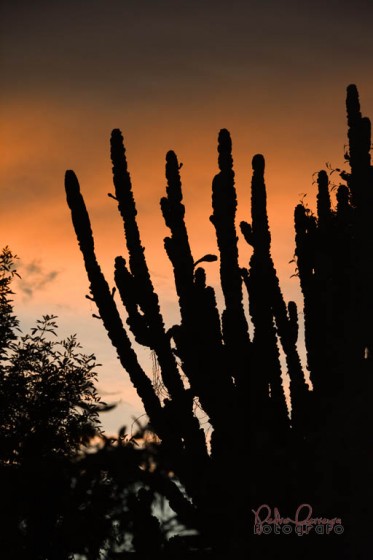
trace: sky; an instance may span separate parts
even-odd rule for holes
[[[90,213],[99,261],[112,286],[114,256],[126,254],[121,223],[114,201],[106,196],[112,188],[109,140],[112,128],[120,128],[124,136],[143,244],[168,327],[178,319],[171,267],[164,252],[163,239],[167,233],[158,204],[165,191],[165,153],[172,148],[183,164],[182,171],[187,226],[195,259],[216,251],[215,231],[209,220],[211,212],[211,181],[217,170],[217,134],[222,127],[231,132],[239,207],[237,219],[250,221],[251,158],[257,153],[265,155],[269,216],[272,234],[272,252],[286,299],[301,300],[292,260],[294,252],[293,208],[302,199],[315,208],[315,173],[329,164],[331,168],[344,166],[344,147],[347,142],[345,108],[346,86],[354,82],[358,87],[364,115],[373,116],[373,3],[369,0],[228,0],[0,0],[0,236],[2,246],[8,245],[20,258],[17,269],[23,278],[16,284],[15,310],[25,331],[43,314],[57,314],[61,337],[76,332],[86,354],[95,353],[99,364],[99,387],[103,400],[119,404],[103,418],[104,426],[110,433],[143,413],[141,405],[107,338],[101,322],[93,317],[94,305],[86,299],[88,283],[65,198],[64,175],[66,168],[75,170]],[[217,287],[217,262],[205,265],[209,281]],[[246,266],[252,252],[240,238],[240,262]],[[139,348],[140,359],[151,376],[150,351]]]

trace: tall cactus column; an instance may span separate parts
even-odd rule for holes
[[[371,326],[371,319],[373,312],[373,264],[370,256],[373,251],[373,228],[372,223],[373,201],[373,170],[370,153],[371,147],[371,124],[369,119],[361,115],[358,91],[355,85],[350,85],[347,89],[347,97],[346,101],[348,126],[349,150],[348,155],[351,171],[347,178],[348,185],[350,189],[352,205],[355,209],[355,233],[354,240],[356,295],[356,307],[359,314],[355,327],[357,351],[361,355],[373,355],[373,330]]]
[[[220,171],[214,178],[212,188],[212,199],[213,213],[210,219],[215,228],[220,255],[220,276],[225,305],[222,317],[223,337],[227,354],[227,360],[231,368],[231,376],[235,379],[237,386],[247,393],[249,372],[250,344],[247,321],[244,313],[241,272],[238,261],[238,251],[235,221],[237,202],[234,177],[231,139],[228,130],[222,129],[219,134],[218,141],[218,163]]]
[[[167,429],[164,424],[160,400],[155,394],[150,381],[141,367],[125,330],[108,285],[96,259],[93,236],[89,219],[78,181],[73,171],[66,171],[65,184],[68,204],[71,210],[74,227],[83,256],[90,284],[90,288],[98,308],[105,328],[113,345],[116,349],[122,365],[129,374],[132,382],[144,404],[146,412],[152,419],[160,437],[164,437]]]
[[[195,272],[196,266],[189,243],[187,231],[184,219],[185,209],[182,203],[182,187],[178,161],[175,152],[168,152],[166,158],[167,196],[161,199],[161,208],[166,224],[170,228],[171,236],[164,239],[167,253],[173,266],[176,290],[178,295],[181,318],[181,325],[173,327],[171,333],[175,341],[178,353],[183,362],[183,369],[190,383],[193,395],[198,397],[214,429],[221,429],[221,402],[224,401],[228,411],[233,409],[234,390],[233,383],[224,366],[223,354],[219,315],[217,310],[214,291],[205,285],[205,273],[201,267]],[[197,262],[202,262],[210,257],[217,259],[209,254]],[[207,330],[202,326],[207,324],[211,327]]]
[[[129,259],[130,271],[125,272],[125,262],[116,261],[116,275],[117,285],[123,301],[127,306],[130,321],[133,316],[138,325],[142,320],[144,330],[148,331],[149,347],[156,352],[162,378],[165,386],[169,393],[170,398],[165,400],[165,414],[169,425],[173,425],[178,434],[182,439],[185,450],[183,454],[182,464],[178,464],[178,470],[184,472],[184,480],[192,479],[191,488],[196,489],[198,485],[197,480],[203,480],[208,461],[207,451],[204,433],[193,412],[193,400],[190,392],[184,389],[169,336],[166,332],[160,309],[158,297],[154,289],[147,265],[136,218],[137,214],[122,136],[120,130],[114,130],[111,137],[111,155],[113,166],[113,178],[118,208],[122,218]],[[129,281],[132,276],[133,296],[137,296],[134,300],[141,311],[141,315],[133,306],[133,302],[126,292],[128,284],[121,283],[125,274]],[[120,277],[120,264],[122,264],[122,277]],[[135,321],[130,324],[134,327]]]

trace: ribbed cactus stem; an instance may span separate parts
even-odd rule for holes
[[[298,315],[297,306],[295,302],[291,301],[289,301],[288,306],[289,328],[289,335],[291,339],[292,344],[296,344],[298,337],[299,326],[298,321]]]
[[[260,280],[260,272],[255,272],[255,266],[261,268],[263,277],[260,281],[261,285],[256,288],[257,298],[262,291],[266,293],[266,301],[263,305],[267,305],[268,323],[268,329],[272,331],[273,317],[275,320],[278,334],[286,357],[287,367],[291,382],[292,420],[293,426],[301,431],[305,429],[308,413],[308,390],[296,345],[297,337],[297,325],[295,304],[290,305],[291,316],[288,316],[287,309],[280,287],[277,275],[271,255],[271,239],[267,212],[266,189],[264,178],[265,162],[263,156],[259,154],[253,157],[252,198],[252,224],[249,229],[247,223],[240,224],[246,240],[249,231],[249,242],[253,242],[254,254],[251,263],[251,275],[257,274]],[[282,388],[282,384],[280,367],[278,364],[278,372],[274,377],[272,385],[276,384]],[[255,327],[260,319],[257,314],[253,319]],[[277,349],[272,352],[278,351],[274,338],[271,345]],[[280,406],[283,410],[286,405],[282,402]]]
[[[263,156],[258,154],[253,157],[252,164],[253,173],[252,180],[251,202],[252,214],[252,225],[254,246],[255,250],[268,256],[270,252],[271,237],[270,234],[267,213],[266,198],[266,190],[264,180],[265,161]]]
[[[275,325],[274,324],[274,312],[278,305],[278,297],[282,298],[270,252],[270,245],[271,239],[268,221],[266,198],[266,188],[264,178],[265,161],[261,154],[256,154],[252,160],[251,207],[252,225],[241,224],[241,231],[249,232],[249,241],[253,243],[254,252],[250,260],[249,293],[250,308],[254,329],[254,351],[256,358],[256,364],[265,364],[260,374],[266,376],[265,382],[270,385],[270,398],[277,421],[285,430],[289,425],[288,412],[282,383],[281,370]]]
[[[215,228],[220,255],[220,276],[225,305],[222,318],[223,324],[223,336],[231,362],[232,373],[237,382],[245,385],[247,381],[248,370],[249,339],[248,326],[243,307],[242,278],[238,258],[237,236],[235,222],[237,203],[234,179],[231,139],[228,130],[222,129],[218,137],[218,161],[220,172],[214,177],[212,187],[212,201],[213,213],[210,219]]]
[[[354,303],[355,313],[355,320],[356,349],[359,355],[373,351],[373,338],[371,326],[371,319],[373,312],[373,293],[371,288],[373,281],[373,267],[371,261],[368,257],[373,251],[373,231],[372,222],[373,200],[373,169],[370,156],[371,142],[371,127],[369,119],[361,116],[358,92],[356,86],[350,85],[347,89],[347,106],[349,149],[349,161],[351,168],[351,172],[348,183],[350,188],[352,205],[355,206],[353,247],[354,259],[353,264],[355,272],[353,280],[356,298]]]
[[[342,223],[346,225],[351,224],[352,220],[352,209],[350,203],[350,196],[348,187],[345,185],[339,185],[337,192],[337,214],[338,220]]]
[[[156,352],[160,366],[162,378],[167,389],[173,395],[182,394],[184,389],[171,348],[169,339],[166,335],[164,323],[160,310],[158,297],[154,290],[144,253],[136,218],[137,213],[134,200],[131,181],[127,166],[122,134],[119,130],[113,130],[111,138],[111,154],[113,165],[113,178],[119,211],[122,216],[129,258],[130,269],[136,289],[136,303],[140,308],[143,314],[152,340],[151,346]],[[136,310],[133,317],[133,323],[139,324],[139,316]],[[122,268],[122,277],[125,272]],[[121,291],[120,284],[118,290]]]
[[[65,184],[68,205],[71,211],[73,223],[85,264],[90,284],[90,288],[104,325],[110,339],[118,354],[121,364],[128,373],[133,384],[144,405],[146,412],[152,420],[160,436],[163,437],[165,433],[162,418],[161,404],[155,393],[150,380],[146,375],[138,362],[137,357],[125,330],[108,285],[97,261],[95,253],[93,236],[89,218],[77,178],[73,171],[66,171]]]
[[[234,180],[233,161],[231,153],[232,147],[230,136],[227,130],[224,129],[220,131],[218,139],[218,160],[220,173],[214,177],[213,184],[213,194],[212,198],[213,214],[210,218],[215,227],[216,231],[218,244],[221,256],[221,281],[227,310],[234,309],[239,312],[237,317],[241,317],[242,326],[247,325],[243,310],[242,299],[242,281],[238,263],[238,255],[237,238],[235,226],[235,218],[237,205],[236,192],[234,184]]]
[[[296,251],[295,251],[301,286],[303,292],[307,292],[311,286],[313,275],[315,261],[314,256],[315,247],[314,247],[316,227],[316,222],[315,218],[307,213],[306,209],[302,204],[298,204],[295,209],[294,216],[295,225]]]
[[[163,382],[173,401],[173,406],[168,408],[168,422],[173,425],[173,429],[183,438],[186,448],[190,452],[194,447],[195,464],[192,471],[200,472],[207,457],[207,450],[203,432],[192,410],[193,402],[191,397],[184,387],[171,346],[170,338],[166,333],[157,295],[154,290],[141,242],[140,235],[136,219],[137,212],[133,195],[131,181],[128,171],[122,134],[119,130],[114,130],[111,139],[111,154],[113,165],[113,176],[116,197],[118,201],[118,208],[122,217],[129,256],[130,272],[125,269],[122,261],[117,259],[116,281],[123,301],[126,305],[129,316],[129,321],[134,330],[134,334],[141,337],[156,353]],[[132,284],[134,288],[131,295],[136,296],[136,308],[133,302],[129,301],[130,294],[125,294],[126,285],[121,286],[121,279],[130,281],[129,273],[132,275]],[[181,199],[181,189],[175,196],[176,200]],[[190,258],[192,268],[194,259]],[[137,305],[141,310],[142,314],[138,312]]]
[[[225,453],[225,443],[231,436],[238,444],[237,435],[231,435],[230,426],[222,419],[221,408],[223,403],[228,416],[232,416],[237,409],[230,369],[225,359],[225,354],[222,344],[219,315],[216,304],[214,290],[206,284],[206,276],[203,268],[194,268],[198,262],[212,262],[216,260],[215,255],[207,255],[195,262],[190,248],[187,231],[184,219],[185,209],[182,203],[182,189],[179,164],[175,153],[171,151],[166,154],[166,176],[167,180],[166,197],[161,199],[161,208],[166,224],[170,228],[171,236],[165,239],[165,248],[173,266],[176,290],[178,295],[181,315],[181,325],[172,329],[172,333],[182,364],[183,370],[189,380],[192,393],[197,396],[213,428],[211,439],[211,459],[213,467],[211,478],[207,483],[213,491],[220,478],[232,470],[232,463]],[[214,500],[231,503],[231,489],[226,495],[215,496]],[[225,167],[226,161],[220,162]]]
[[[183,363],[183,370],[189,380],[194,395],[198,396],[205,410],[209,415],[212,425],[216,428],[216,420],[220,415],[221,400],[231,401],[233,387],[223,368],[220,327],[220,322],[213,289],[205,285],[205,272],[201,267],[194,272],[195,264],[189,243],[187,230],[184,219],[185,209],[182,203],[182,186],[177,155],[171,151],[166,156],[167,196],[161,199],[161,208],[166,224],[170,229],[172,235],[164,240],[166,250],[173,266],[176,290],[178,295],[181,315],[181,326],[173,331],[178,353]],[[217,258],[212,255],[207,255],[198,261],[213,261]]]
[[[135,338],[138,343],[153,349],[154,342],[150,332],[147,317],[141,313],[138,308],[138,303],[137,284],[134,278],[126,266],[126,260],[122,257],[117,257],[115,260],[115,280],[122,302],[126,309],[128,314],[127,322]]]
[[[150,308],[159,310],[158,299],[154,291],[145,258],[144,249],[141,242],[139,230],[136,219],[137,213],[135,202],[133,195],[131,179],[128,170],[125,148],[123,142],[123,137],[120,130],[114,129],[111,136],[111,153],[113,177],[116,198],[118,202],[118,209],[122,217],[126,241],[129,257],[129,265],[131,273],[139,284],[140,305],[148,310]]]
[[[193,285],[194,261],[189,243],[188,235],[184,219],[185,212],[185,208],[182,202],[182,188],[178,162],[176,154],[172,151],[169,151],[166,156],[166,171],[167,185],[166,189],[167,197],[163,197],[160,202],[162,211],[166,224],[171,229],[171,237],[165,239],[165,247],[168,255],[173,265],[176,289],[179,299],[179,303],[182,320],[187,326],[193,319],[194,310],[193,295]]]
[[[351,168],[351,174],[349,184],[351,191],[353,205],[360,207],[364,205],[368,202],[372,203],[373,197],[372,170],[370,164],[371,160],[370,156],[371,140],[371,127],[370,120],[366,117],[362,117],[360,106],[358,90],[353,83],[347,89],[347,97],[346,101],[348,125],[349,151],[349,161]]]
[[[315,299],[315,268],[316,264],[315,257],[315,249],[317,225],[315,217],[308,214],[306,208],[301,204],[296,206],[294,214],[296,250],[295,251],[301,288],[304,300],[304,313],[305,339],[307,355],[307,362],[310,375],[314,390],[319,390],[320,374],[317,365],[318,348],[317,341],[317,305]]]
[[[318,226],[322,228],[326,227],[330,224],[331,212],[331,203],[329,189],[329,181],[327,173],[323,170],[318,173],[318,185],[317,204],[318,222]]]
[[[206,326],[204,327],[205,333],[209,340],[211,345],[215,347],[215,351],[222,351],[222,341],[220,319],[216,301],[215,292],[212,287],[206,285],[206,274],[204,268],[197,268],[195,272],[195,279],[194,279],[197,304],[198,307],[201,311],[201,315],[206,322]]]

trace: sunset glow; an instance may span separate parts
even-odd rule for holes
[[[118,362],[100,322],[91,315],[97,311],[86,298],[88,283],[66,203],[63,181],[66,168],[76,171],[90,214],[99,261],[112,286],[114,257],[125,253],[122,225],[114,201],[106,195],[112,191],[109,139],[112,128],[120,128],[124,135],[143,245],[168,326],[178,319],[171,267],[162,245],[167,233],[158,203],[165,190],[165,153],[172,148],[183,165],[181,170],[187,226],[195,259],[217,251],[214,228],[208,219],[211,213],[211,181],[217,170],[217,133],[226,127],[232,135],[238,202],[237,222],[250,219],[251,158],[257,153],[265,155],[268,207],[272,238],[272,253],[286,299],[301,302],[294,262],[293,209],[305,194],[310,208],[316,207],[313,174],[330,162],[331,168],[343,167],[346,138],[345,89],[350,82],[358,85],[365,114],[373,117],[373,98],[371,17],[361,18],[360,6],[372,17],[372,5],[368,2],[273,2],[177,2],[178,8],[170,0],[132,2],[128,0],[99,1],[27,2],[17,0],[1,7],[1,61],[3,81],[1,92],[0,218],[2,246],[8,245],[20,258],[19,271],[22,277],[16,288],[15,310],[25,330],[42,314],[57,314],[63,335],[76,331],[86,353],[95,353],[101,366],[99,381],[104,400],[123,403],[104,419],[108,430],[115,430],[143,412],[140,401]],[[205,268],[211,285],[218,286],[218,263],[208,263]],[[240,261],[246,266],[252,252],[240,236]],[[349,26],[349,44],[342,42],[339,30]],[[150,360],[148,349],[138,351],[148,369]]]

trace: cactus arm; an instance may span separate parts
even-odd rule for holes
[[[138,362],[136,354],[132,347],[108,285],[97,261],[95,253],[93,236],[89,218],[77,178],[73,171],[67,171],[65,178],[67,201],[71,211],[74,228],[84,260],[90,284],[90,288],[104,325],[110,339],[117,352],[121,364],[128,373],[133,384],[144,405],[146,411],[161,434],[165,433],[161,416],[161,403],[155,394],[150,380],[146,375]]]

